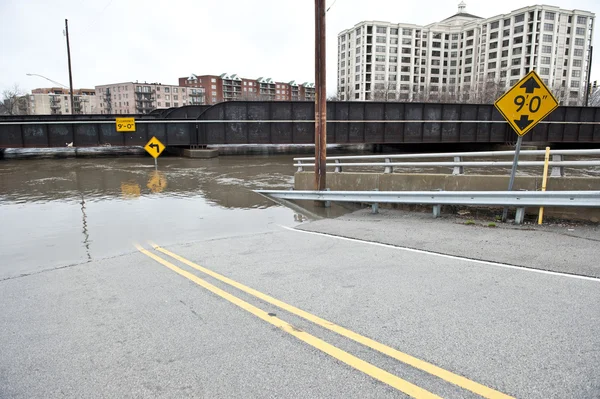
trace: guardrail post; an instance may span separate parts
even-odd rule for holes
[[[327,200],[328,201],[324,201],[324,207],[326,208],[330,208],[331,206],[331,201]],[[330,191],[330,189],[328,188],[326,188],[325,191]]]
[[[451,174],[456,175],[460,175],[464,174],[464,166],[460,165],[462,166],[454,166],[453,173]],[[454,157],[454,162],[461,162],[463,161],[462,157],[458,156],[456,157]]]
[[[515,222],[515,224],[519,224],[517,225],[523,224],[524,220],[525,212],[525,208],[523,207],[521,207],[516,209]]]
[[[334,172],[337,173],[341,173],[342,171],[342,166],[338,166],[336,165],[335,168]],[[341,160],[337,159],[335,161],[335,165],[336,164],[339,164]]]
[[[374,214],[378,214],[379,208],[379,203],[372,203],[371,208],[372,208],[371,213]],[[377,189],[373,190],[376,191],[380,191]]]
[[[300,160],[298,160],[298,168],[297,172],[303,172],[304,170],[303,166],[302,165],[302,161]]]
[[[433,217],[436,218],[440,217],[441,213],[441,204],[438,204],[433,206]]]
[[[565,175],[564,167],[562,166],[553,166],[552,168],[551,177],[564,177]],[[552,155],[552,161],[559,161],[557,162],[563,161],[563,155],[561,155],[555,154],[557,155]]]
[[[386,166],[384,170],[384,173],[388,174],[389,173],[393,173],[393,166]],[[386,158],[385,161],[385,163],[391,163],[391,158]]]

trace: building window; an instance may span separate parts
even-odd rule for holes
[[[582,60],[578,59],[574,60],[573,61],[573,67],[581,67],[582,65]]]
[[[543,75],[549,75],[550,71],[551,70],[547,67],[541,67],[540,70],[540,74]]]
[[[518,26],[517,25],[514,29],[514,34],[522,33],[524,30],[524,26],[522,25]]]
[[[403,28],[402,31],[402,35],[405,36],[412,36],[412,29]]]
[[[520,14],[516,16],[515,17],[515,23],[523,22],[524,20],[524,14]]]
[[[397,81],[397,75],[393,74],[395,75],[389,75],[389,80],[392,81]]]
[[[395,54],[399,53],[398,52],[398,47],[390,47],[390,53]]]
[[[384,36],[377,36],[376,38],[376,42],[379,43],[386,43],[386,37]]]
[[[582,16],[578,16],[577,19],[577,24],[586,24],[587,22],[587,17]]]
[[[521,37],[515,37],[513,43],[513,45],[518,44],[524,43],[523,42],[523,36],[519,36]]]
[[[497,39],[498,37],[498,32],[494,32],[490,34],[490,40]]]
[[[497,52],[491,52],[490,54],[489,52],[489,57],[487,58],[492,59],[498,58],[497,57]]]
[[[411,58],[409,57],[402,57],[401,59],[401,63],[409,63],[411,62]]]
[[[499,21],[495,21],[490,24],[490,29],[498,29],[499,27]]]
[[[441,73],[438,71],[440,71],[439,68],[435,68],[431,69],[431,74],[437,74]]]
[[[383,80],[381,81],[385,80],[385,74],[375,74],[375,80]]]
[[[552,52],[552,46],[543,45],[542,48],[542,53],[548,54]]]
[[[412,43],[412,39],[408,38],[403,38],[402,40],[402,44],[405,45],[411,45]],[[417,47],[418,45],[418,40],[417,42]],[[396,41],[397,43],[397,38]]]
[[[521,65],[521,58],[513,58],[512,61],[511,65],[514,66]]]
[[[375,67],[375,71],[385,71],[385,65],[376,65]]]
[[[488,65],[488,69],[495,69],[497,65],[497,63],[495,62],[489,62]]]
[[[493,42],[492,44],[491,42],[489,48],[492,49],[496,49],[498,44],[497,42]],[[470,50],[466,50],[469,51],[472,53],[472,49],[468,49]]]
[[[520,69],[512,69],[511,72],[511,76],[517,76],[521,74]]]
[[[574,56],[580,57],[583,56],[583,49],[576,49],[578,48],[574,49]]]
[[[507,71],[501,71],[500,73],[500,77],[503,78],[505,78],[507,75]]]
[[[548,43],[552,43],[553,39],[553,36],[549,34],[544,34],[543,37],[543,42]]]
[[[397,61],[397,56],[390,56],[389,58],[389,62],[392,63],[396,63]]]
[[[360,63],[361,57],[359,56],[357,56],[355,60],[356,63]]]
[[[385,55],[376,55],[375,57],[375,61],[381,62],[385,62],[386,58]]]
[[[575,38],[575,45],[578,46],[584,46],[584,39],[582,38]]]
[[[174,87],[173,90],[174,93],[177,93],[178,92],[178,88],[176,87]]]
[[[387,32],[387,27],[377,26],[376,29],[376,33],[386,34]],[[357,32],[357,34],[359,33],[361,32]]]
[[[357,65],[355,68],[355,72],[360,72],[360,65]]]
[[[576,30],[576,34],[579,35],[585,35],[585,28],[577,27]]]
[[[467,58],[465,60],[465,64],[467,65],[472,63],[472,57]]]
[[[571,76],[574,77],[581,77],[581,70],[573,70]]]
[[[398,44],[398,38],[390,38],[390,44]]]
[[[399,28],[390,28],[390,34],[393,35],[398,35],[399,30],[397,29]]]
[[[170,102],[166,102],[165,105],[166,107],[170,107],[171,105],[171,103]]]
[[[545,19],[548,20],[554,20],[555,18],[555,13],[553,12],[546,11],[545,14]]]
[[[507,57],[508,55],[508,50],[503,50],[501,54],[501,57]]]
[[[572,80],[570,86],[572,88],[579,88],[580,86],[580,82],[577,80]]]
[[[551,58],[546,56],[542,56],[541,59],[541,64],[548,65],[551,63]]]
[[[544,31],[553,31],[554,29],[554,24],[552,23],[544,23]]]
[[[410,80],[410,76],[408,75],[401,75],[401,76],[400,80],[403,81],[408,81]]]
[[[376,46],[376,52],[385,52],[386,50],[386,46]]]
[[[503,36],[506,37],[504,36],[508,36],[510,35],[510,31],[511,30],[507,29],[503,31]]]
[[[164,90],[165,93],[169,93],[170,92],[170,88],[169,87],[165,87]]]
[[[402,54],[411,54],[411,49],[409,48],[402,48]]]

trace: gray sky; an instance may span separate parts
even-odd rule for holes
[[[36,77],[28,77],[25,73],[36,73],[68,85],[66,48],[63,33],[65,18],[69,18],[74,88],[92,88],[96,85],[137,80],[177,85],[177,79],[190,73],[205,74],[235,73],[247,78],[270,77],[278,81],[314,81],[314,0],[167,0],[0,0],[0,90],[17,84],[24,90],[53,86],[49,81]],[[426,24],[441,20],[457,12],[458,0],[335,0],[327,0],[327,6],[333,5],[327,14],[328,92],[335,93],[336,80],[337,34],[363,20],[373,20]],[[467,12],[486,18],[537,3],[523,0],[466,0]],[[567,9],[581,9],[600,14],[600,0],[549,0],[543,3]],[[600,47],[596,46],[591,78],[600,80]],[[600,29],[594,31],[594,45],[599,43]]]

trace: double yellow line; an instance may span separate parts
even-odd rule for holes
[[[156,245],[152,244],[154,249],[192,268],[259,299],[320,326],[402,362],[486,398],[493,399],[507,399],[513,397],[478,383],[402,352],[307,312],[237,282]],[[281,329],[313,347],[358,370],[410,396],[417,398],[438,398],[440,397],[346,352],[312,335],[298,329],[286,322],[201,279],[195,275],[178,267],[172,263],[136,244],[136,248],[142,253],[175,272],[201,286],[211,292],[267,322]]]

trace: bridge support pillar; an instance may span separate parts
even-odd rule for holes
[[[208,159],[218,157],[219,153],[218,149],[207,149],[209,148],[199,149],[190,148],[188,149],[183,149],[183,157],[202,159]]]

